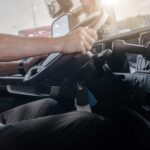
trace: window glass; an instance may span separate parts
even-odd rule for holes
[[[44,0],[0,0],[0,33],[18,34],[20,30],[21,35],[22,34],[29,35],[38,35],[35,33],[39,31],[39,34],[48,34],[49,36],[49,33],[45,33],[46,30],[47,32],[49,28],[47,27],[51,25],[52,20],[49,16],[48,11],[46,7],[45,2]],[[35,28],[37,28],[38,29],[34,30],[31,30]],[[39,28],[37,27],[41,27],[43,28]]]
[[[109,25],[105,32],[109,32],[111,33],[111,29],[113,28],[115,32],[112,32],[112,34],[109,34],[109,36],[120,34],[128,32],[145,27],[150,26],[150,11],[149,9],[150,5],[150,1],[148,0],[102,0],[105,8],[108,10],[110,18],[110,27]]]

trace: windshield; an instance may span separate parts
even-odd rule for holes
[[[0,0],[0,21],[1,19],[0,28],[0,32],[2,33],[17,34],[19,33],[24,34],[35,32],[37,31],[31,29],[38,28],[36,29],[40,31],[40,34],[46,35],[50,35],[50,33],[44,33],[50,31],[50,27],[52,23],[53,19],[50,18],[47,8],[45,4],[45,0]],[[102,0],[104,6],[107,10],[109,14],[111,23],[105,27],[105,33],[107,37],[117,35],[128,32],[145,27],[150,26],[150,9],[149,11],[150,1],[148,0]],[[45,30],[45,32],[44,32],[40,30]]]
[[[150,11],[149,9],[150,5],[150,1],[148,0],[102,0],[106,8],[108,8],[109,12],[109,14],[111,17],[111,18],[112,26],[111,26],[109,26],[108,30],[111,30],[111,27],[115,27],[115,32],[114,32],[108,36],[117,35],[128,32],[145,27],[150,26]],[[106,32],[110,32],[112,31],[108,31]]]

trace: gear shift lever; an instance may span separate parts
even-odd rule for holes
[[[75,101],[75,103],[77,111],[84,111],[91,112],[91,110],[90,106],[88,102],[88,90],[85,85],[81,82],[82,83],[78,82],[80,83],[77,83],[76,89],[77,91]]]

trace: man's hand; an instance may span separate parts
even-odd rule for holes
[[[96,41],[98,37],[97,38],[97,34],[95,30],[85,27],[81,27],[75,30],[63,37],[62,38],[62,53],[78,53],[85,54],[89,51],[90,51],[93,45]]]
[[[48,56],[36,56],[38,57],[34,57],[26,61],[24,65],[25,72],[28,72],[29,69],[37,63],[42,60],[46,58]]]

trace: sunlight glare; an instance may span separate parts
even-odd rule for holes
[[[105,5],[109,6],[116,5],[117,4],[119,0],[102,0],[102,4]]]

